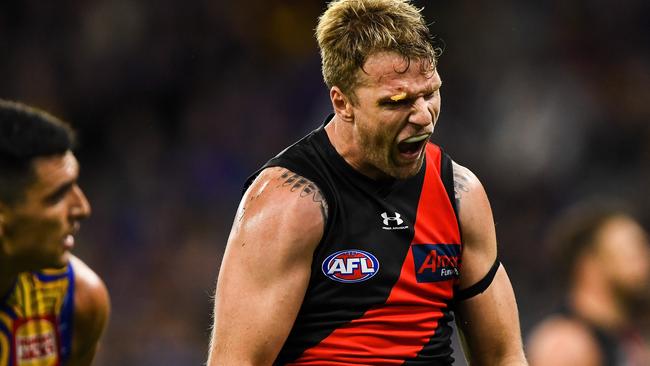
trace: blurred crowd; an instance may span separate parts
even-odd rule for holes
[[[80,144],[77,154],[82,165],[81,182],[93,206],[93,216],[83,225],[76,252],[104,278],[112,297],[112,316],[96,365],[198,365],[205,361],[210,331],[213,289],[227,236],[246,176],[293,141],[319,125],[330,110],[328,92],[323,83],[313,29],[326,1],[283,0],[234,2],[199,0],[189,2],[116,0],[46,2],[26,0],[0,4],[0,98],[19,100],[45,109],[71,122],[79,130]],[[585,198],[619,199],[636,207],[646,228],[650,222],[650,46],[650,2],[639,0],[505,1],[420,1],[425,17],[446,46],[438,68],[444,81],[442,114],[433,139],[459,162],[473,170],[485,185],[494,211],[501,258],[507,267],[517,294],[524,333],[559,302],[542,238],[550,220],[565,207]]]

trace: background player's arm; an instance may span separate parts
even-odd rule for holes
[[[73,337],[72,350],[69,361],[65,365],[74,366],[87,366],[91,365],[101,335],[106,325],[110,310],[110,304],[108,292],[102,280],[84,263],[79,259],[72,256],[71,261],[75,274],[75,297],[73,327]]]
[[[491,285],[482,293],[459,303],[456,310],[458,324],[463,336],[466,356],[472,365],[526,365],[521,338],[517,308],[512,286],[504,268],[500,266]],[[465,289],[478,282],[486,275],[496,259],[496,237],[492,213],[486,193],[476,176],[466,168],[454,163],[454,182],[463,242],[462,264],[460,282],[460,288]]]
[[[289,334],[303,300],[310,277],[313,253],[322,236],[327,213],[327,206],[318,188],[311,182],[285,169],[279,168],[268,168],[262,172],[244,195],[234,222],[221,266],[215,294],[215,319],[208,366],[224,366],[271,365]]]

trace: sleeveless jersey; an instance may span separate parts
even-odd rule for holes
[[[319,187],[328,203],[329,213],[323,237],[314,253],[310,281],[295,323],[274,365],[449,365],[453,363],[450,337],[453,329],[447,324],[452,318],[450,307],[458,281],[462,246],[453,196],[452,160],[436,145],[427,143],[424,165],[417,175],[405,180],[375,181],[356,171],[338,154],[322,126],[268,162],[262,169],[273,166],[284,167],[312,181]]]
[[[45,270],[37,272],[24,272],[19,275],[13,287],[0,301],[0,366],[63,366],[70,353],[71,348],[74,293],[74,276],[72,265],[68,265],[61,269]]]

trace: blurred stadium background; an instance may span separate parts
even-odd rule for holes
[[[211,293],[244,178],[272,155],[319,124],[330,109],[327,90],[321,80],[319,59],[312,29],[326,2],[291,0],[206,1],[64,0],[53,2],[24,0],[3,2],[0,6],[0,97],[35,104],[73,123],[80,133],[81,182],[93,205],[94,214],[83,226],[76,251],[105,279],[112,296],[112,319],[96,364],[101,366],[198,365],[205,360],[211,320]],[[541,237],[551,217],[567,205],[587,197],[615,197],[638,206],[647,226],[650,208],[650,2],[641,0],[461,1],[415,1],[447,46],[439,67],[444,83],[442,112],[434,140],[481,178],[492,201],[502,259],[508,267],[517,294],[524,332],[560,300],[550,279],[553,268],[545,255]]]

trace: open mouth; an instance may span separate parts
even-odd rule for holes
[[[417,157],[428,140],[430,134],[424,134],[411,137],[400,142],[397,146],[399,152],[403,155],[410,158]]]

